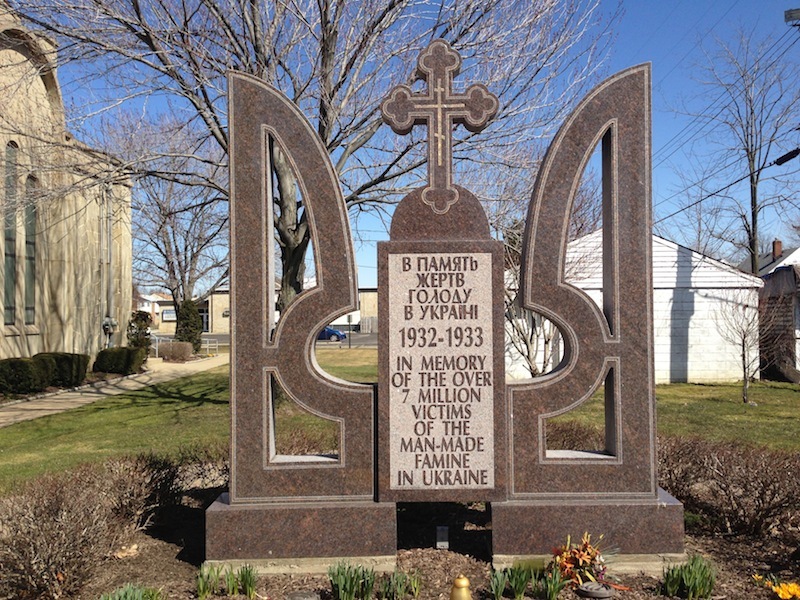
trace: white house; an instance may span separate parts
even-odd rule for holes
[[[763,285],[760,279],[721,262],[654,235],[653,240],[653,278],[654,356],[656,383],[683,382],[716,382],[741,380],[742,376],[740,345],[733,339],[725,318],[738,310],[758,322],[758,291]],[[566,279],[591,297],[598,305],[602,306],[602,232],[598,231],[571,243],[568,252]],[[521,360],[506,360],[509,377],[528,376]],[[757,353],[757,328],[750,349]]]

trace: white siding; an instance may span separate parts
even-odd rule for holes
[[[654,358],[656,383],[679,382],[715,382],[740,380],[742,375],[738,345],[725,340],[721,332],[720,311],[729,310],[732,304],[745,303],[755,312],[758,305],[758,290],[762,285],[761,280],[730,266],[653,235],[653,262]],[[571,243],[567,254],[566,279],[587,293],[598,305],[602,307],[601,231]],[[507,363],[512,369],[516,361],[507,359]]]

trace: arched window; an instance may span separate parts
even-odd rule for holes
[[[29,176],[26,180],[25,230],[25,269],[24,273],[25,321],[26,326],[35,324],[36,282],[36,235],[37,231],[36,222],[37,211],[35,201],[38,182],[34,176]]]
[[[17,276],[16,233],[17,176],[18,147],[13,141],[6,145],[5,160],[5,189],[3,210],[4,238],[4,325],[14,325],[16,320],[16,298]]]

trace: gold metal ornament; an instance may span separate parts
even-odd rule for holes
[[[451,591],[450,600],[472,600],[469,579],[463,575],[459,575],[454,581]]]

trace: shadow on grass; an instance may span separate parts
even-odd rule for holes
[[[141,390],[127,392],[116,396],[109,396],[106,403],[93,403],[81,408],[86,412],[98,412],[119,410],[123,406],[128,405],[138,408],[143,408],[149,406],[157,406],[166,408],[183,409],[197,408],[206,405],[222,406],[229,404],[229,389],[227,377],[223,382],[212,381],[206,384],[199,384],[196,379],[187,378],[185,382],[181,380],[153,385]]]
[[[214,382],[199,386],[196,381],[188,381],[183,384],[175,382],[154,385],[138,392],[125,395],[135,401],[139,399],[146,400],[156,400],[163,404],[175,402],[197,406],[208,404],[222,405],[229,403],[229,385],[227,379],[223,382]]]

